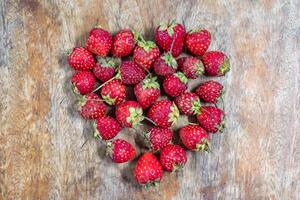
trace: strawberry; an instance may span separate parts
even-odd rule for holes
[[[94,74],[100,81],[105,82],[112,78],[115,75],[116,69],[119,65],[121,60],[109,57],[101,58],[103,57],[98,57],[98,61],[93,70]]]
[[[139,35],[138,34],[136,41],[137,39],[137,45],[134,50],[133,55],[133,60],[144,69],[150,69],[155,60],[159,57],[160,53],[159,49],[154,42],[150,41],[146,41]]]
[[[152,150],[156,151],[160,150],[171,142],[173,136],[173,132],[170,129],[166,128],[152,127],[145,135],[145,136]]]
[[[187,161],[187,157],[186,152],[181,146],[172,144],[169,144],[161,150],[160,155],[160,162],[163,167],[166,171],[171,171],[173,172],[177,170],[182,169],[185,164]]]
[[[161,180],[163,175],[163,169],[159,161],[153,153],[147,152],[142,155],[137,162],[136,165],[134,169],[134,176],[138,183],[144,185],[148,186],[146,187],[153,186],[157,186]]]
[[[109,140],[115,137],[121,130],[121,125],[113,118],[109,116],[103,116],[98,118],[97,118],[94,124],[95,132],[95,136],[99,137],[104,140]]]
[[[225,127],[225,116],[224,111],[218,108],[211,106],[203,106],[201,110],[200,114],[197,115],[197,119],[200,125],[208,132],[215,133],[219,131],[222,132]]]
[[[126,84],[136,84],[143,80],[144,79],[146,75],[144,70],[140,67],[133,61],[122,61],[120,68],[120,77],[123,83]]]
[[[113,56],[116,57],[123,57],[127,56],[132,53],[133,49],[134,51],[135,43],[134,36],[131,30],[127,29],[122,29],[124,30],[120,30],[117,34],[114,35],[113,40],[112,49],[111,51]]]
[[[75,93],[79,93],[83,95],[87,94],[93,91],[94,87],[96,83],[96,79],[92,72],[88,71],[77,71],[72,77],[71,81],[74,87],[74,89]]]
[[[165,53],[165,54],[158,57],[154,63],[154,70],[157,75],[165,76],[171,74],[175,73],[177,69],[177,65],[178,66],[175,58],[169,53]]]
[[[89,93],[89,94],[84,96],[79,102],[79,109],[80,113],[84,118],[89,119],[95,119],[106,115],[107,111],[107,107],[103,101],[101,100],[99,96],[94,93]]]
[[[185,126],[179,130],[179,135],[181,140],[185,146],[187,148],[191,150],[200,151],[209,151],[209,138],[207,133],[204,129],[197,125],[189,125]]]
[[[175,98],[175,102],[179,110],[182,114],[189,115],[195,115],[199,114],[201,109],[201,105],[199,97],[198,98],[197,94],[190,92],[186,92]]]
[[[219,99],[221,99],[224,92],[223,89],[223,85],[220,83],[219,82],[210,80],[200,84],[195,91],[196,94],[204,101],[208,103],[217,103]]]
[[[131,127],[135,128],[136,126],[140,125],[140,122],[144,119],[143,115],[143,111],[141,105],[138,103],[134,101],[126,101],[124,102],[119,104],[116,109],[115,114],[116,112],[116,118],[120,124],[124,127]]]
[[[182,57],[177,60],[179,69],[184,73],[187,78],[191,79],[195,79],[202,75],[204,72],[204,67],[201,61],[201,60],[198,59],[194,57],[190,56],[185,56],[187,57]]]
[[[186,37],[186,41],[185,41],[187,49],[193,54],[198,56],[202,56],[207,50],[211,42],[211,36],[210,32],[204,29],[194,29],[187,33]]]
[[[178,96],[184,92],[187,88],[188,79],[187,78],[183,73],[179,72],[177,72],[177,73],[169,75],[166,76],[163,82],[163,86],[164,90],[169,96],[174,97]]]
[[[103,57],[107,56],[111,48],[112,44],[112,38],[111,34],[107,31],[101,28],[95,27],[97,28],[94,28],[90,31],[86,46],[89,51],[99,56]]]
[[[172,48],[172,54],[175,58],[181,54],[183,48],[185,37],[186,32],[184,26],[178,23],[174,20],[169,23],[163,23],[158,26],[155,32],[155,41],[158,46],[164,51],[171,51],[171,46]],[[173,43],[173,47],[172,47],[172,43]]]
[[[219,51],[208,51],[210,52],[206,52],[203,56],[202,59],[203,65],[204,63],[205,71],[206,75],[211,76],[222,76],[226,74],[230,69],[230,65],[228,57],[223,53]]]
[[[139,102],[143,109],[145,109],[151,105],[159,98],[160,94],[160,87],[158,82],[157,81],[157,77],[153,77],[149,76],[150,77],[147,77],[142,81],[136,85],[135,85],[134,89],[134,93],[136,97],[138,102]]]
[[[68,59],[69,64],[73,69],[81,71],[85,71],[93,69],[93,68],[95,65],[95,60],[93,56],[89,51],[82,47],[75,47],[72,52],[69,56]]]
[[[101,95],[103,99],[107,104],[112,105],[117,105],[124,101],[126,97],[126,87],[120,80],[116,79],[109,82],[108,82],[104,85],[103,86],[101,90]]]
[[[149,114],[146,116],[156,123],[157,126],[163,128],[167,128],[171,126],[176,123],[179,117],[179,111],[176,105],[172,101],[168,100],[164,99],[166,100],[161,100],[154,103],[154,105],[152,105],[147,114]]]
[[[123,163],[133,159],[135,157],[136,153],[136,151],[134,147],[128,142],[122,139],[117,139],[115,140],[107,143],[107,154],[109,155],[113,162],[118,163]]]

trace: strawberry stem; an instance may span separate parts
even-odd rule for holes
[[[151,75],[150,76],[151,78],[152,74],[148,69],[143,66],[139,65],[139,67],[140,67],[147,72],[147,76]]]
[[[144,115],[144,119],[145,119],[150,122],[154,125],[157,126],[157,125],[154,121],[149,118],[145,116]]]
[[[223,96],[224,98],[224,91],[223,89],[219,98],[221,101],[222,105],[222,109],[225,113],[225,107],[224,100]]]
[[[85,145],[89,139],[90,138],[87,138],[82,145],[81,148],[82,149]]]
[[[60,102],[59,104],[61,105],[64,101],[66,97],[65,95]]]
[[[175,42],[176,36],[176,32],[175,34],[172,41],[170,49],[168,52],[172,55],[172,50]]]
[[[113,77],[105,82],[105,83],[102,84],[92,91],[93,93],[97,91],[103,87],[104,85],[117,78],[117,76],[115,76]]]

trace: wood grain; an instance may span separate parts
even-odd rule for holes
[[[300,64],[300,2],[296,0],[243,0],[217,1],[201,0],[197,1],[161,0],[81,0],[73,1],[1,0],[0,5],[0,179],[0,200],[34,199],[172,199],[176,200],[213,199],[300,199]],[[227,117],[227,130],[222,134],[213,135],[212,154],[188,153],[188,162],[183,172],[178,174],[166,174],[160,188],[156,191],[143,189],[133,182],[131,171],[133,164],[114,165],[105,157],[103,146],[92,139],[90,123],[80,118],[74,106],[75,99],[69,89],[69,80],[72,73],[66,62],[66,52],[73,47],[84,45],[89,29],[98,24],[114,33],[121,28],[130,27],[140,31],[150,40],[153,36],[153,30],[160,23],[174,18],[183,22],[188,30],[194,27],[207,27],[213,34],[213,42],[210,48],[224,51],[230,56],[233,70],[224,78],[219,78],[227,88],[225,106]],[[136,138],[136,132],[126,129],[119,136],[127,138],[133,143]],[[81,146],[86,139],[90,139],[82,149]],[[192,88],[202,80],[191,83]],[[183,125],[185,118],[179,126]]]

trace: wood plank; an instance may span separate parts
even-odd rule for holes
[[[187,1],[105,0],[49,1],[27,0],[5,0],[0,2],[0,95],[0,199],[164,199],[300,199],[300,148],[300,99],[300,36],[300,2],[296,0],[226,1],[191,0]],[[166,21],[174,18],[183,22],[188,30],[199,26],[208,28],[213,33],[213,42],[210,48],[225,51],[231,59],[232,71],[224,78],[217,78],[226,86],[225,106],[227,117],[227,130],[222,134],[213,135],[212,154],[188,152],[188,162],[183,172],[176,174],[166,174],[160,188],[156,191],[143,189],[134,182],[132,174],[134,163],[115,165],[106,157],[102,145],[92,139],[90,123],[80,118],[75,108],[75,99],[69,89],[69,80],[73,72],[67,65],[65,52],[75,46],[84,46],[89,29],[97,24],[113,32],[126,27],[130,27],[140,31],[150,40],[153,36],[154,28],[162,21]],[[126,128],[120,135],[134,143],[137,133]],[[191,89],[204,79],[191,83]],[[86,139],[90,139],[85,146],[80,148]],[[175,128],[182,126],[186,118]]]

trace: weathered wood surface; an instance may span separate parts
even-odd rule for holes
[[[300,113],[300,50],[300,23],[299,19],[300,1],[295,1],[278,0],[185,1],[93,0],[62,1],[58,0],[45,1],[25,0],[0,0],[0,7],[0,144],[0,199],[16,200],[21,199],[156,199],[192,200],[197,199],[300,199]],[[166,174],[158,191],[148,191],[137,186],[132,180],[131,165],[114,165],[105,157],[103,148],[91,136],[91,128],[88,122],[81,119],[74,108],[75,100],[69,89],[68,83],[72,72],[67,65],[64,52],[77,45],[84,45],[89,29],[97,23],[113,32],[121,28],[131,27],[143,32],[148,38],[152,37],[154,27],[159,24],[159,22],[175,18],[184,23],[188,29],[197,26],[207,27],[213,34],[213,42],[210,49],[224,50],[231,58],[232,70],[225,78],[220,79],[227,89],[225,104],[227,115],[227,128],[224,134],[213,135],[213,152],[209,154],[197,153],[189,153],[187,166],[181,174]],[[133,143],[134,131],[124,130],[121,136],[129,138]],[[90,138],[86,145],[81,149],[82,144],[86,138]]]

